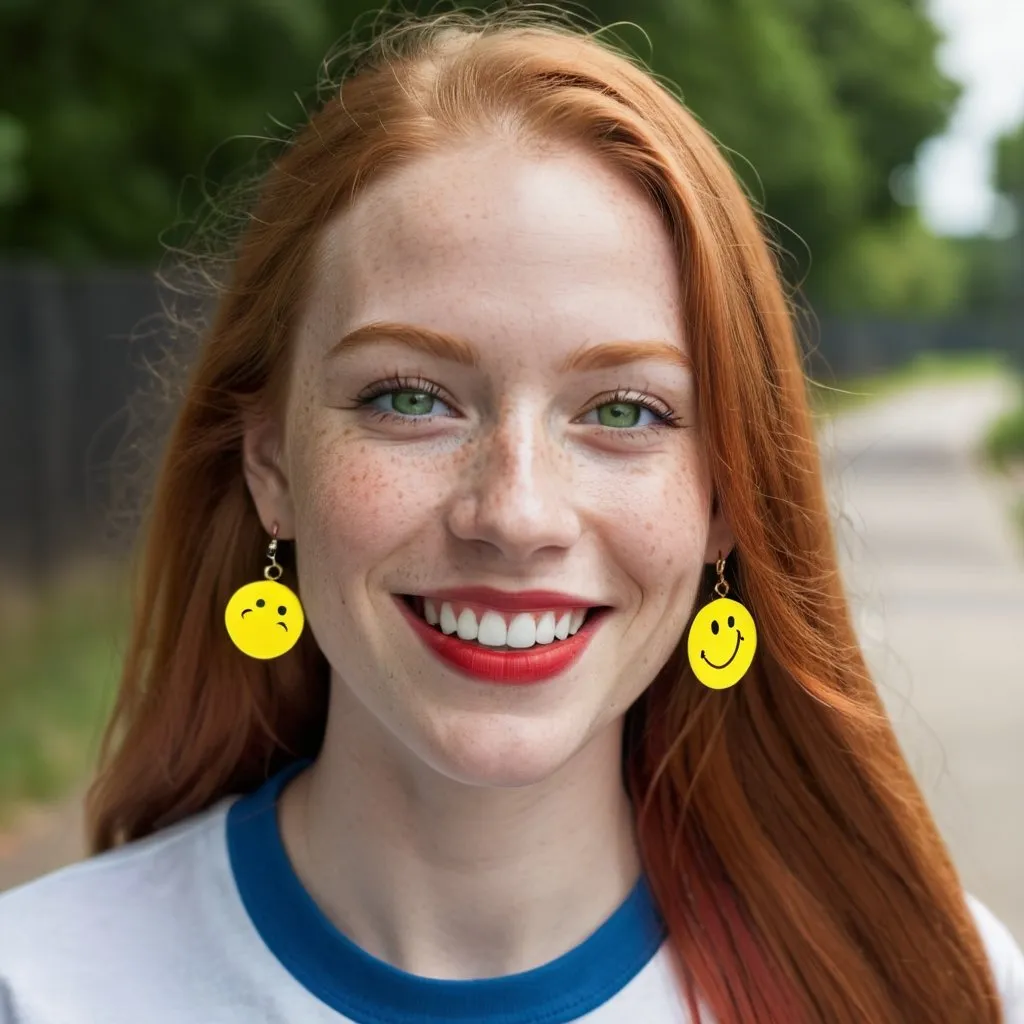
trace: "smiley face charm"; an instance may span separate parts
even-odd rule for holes
[[[753,619],[744,605],[732,599],[720,597],[703,606],[692,621],[688,638],[688,654],[691,667],[700,682],[711,689],[726,689],[736,684],[751,666],[757,643],[757,635]]]
[[[245,585],[233,594],[226,607],[225,621],[230,638],[242,652],[256,659],[267,660],[281,656],[293,647],[301,635],[304,625],[304,614],[298,597],[286,585],[267,579]]]
[[[237,648],[254,659],[265,660],[277,658],[292,649],[298,641],[304,628],[304,612],[298,596],[286,586],[278,582],[283,571],[276,559],[278,544],[278,527],[275,522],[267,551],[268,566],[264,570],[264,579],[240,587],[231,597],[225,609],[225,624],[230,638]]]

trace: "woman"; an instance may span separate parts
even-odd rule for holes
[[[1024,962],[1005,928],[965,893],[899,750],[858,648],[840,583],[789,309],[755,216],[715,146],[681,105],[643,70],[583,34],[536,20],[455,17],[411,23],[385,36],[274,164],[245,232],[169,442],[153,503],[142,582],[120,695],[88,809],[95,857],[0,900],[0,969],[8,1021],[29,1024],[300,1021],[651,1024],[670,1021],[989,1024],[1024,1017]]]

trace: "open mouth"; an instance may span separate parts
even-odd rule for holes
[[[430,652],[451,669],[478,682],[508,684],[531,684],[555,679],[571,668],[583,655],[607,614],[613,610],[609,607],[538,609],[512,611],[500,610],[467,601],[445,601],[409,595],[393,595],[396,605]]]
[[[397,595],[420,620],[439,633],[494,652],[521,652],[549,645],[555,646],[572,638],[589,622],[608,608],[603,607],[515,612],[503,612],[458,602],[437,601],[413,595]]]

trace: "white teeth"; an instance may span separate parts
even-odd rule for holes
[[[440,626],[443,632],[448,635],[455,633],[458,627],[458,622],[455,616],[452,606],[449,602],[442,602],[439,620]]]
[[[555,639],[555,617],[554,613],[549,611],[544,613],[541,617],[536,626],[536,642],[539,644],[550,644]]]
[[[564,640],[578,632],[586,618],[587,608],[567,611],[557,618],[554,611],[546,611],[539,615],[525,612],[516,614],[508,621],[506,616],[494,610],[484,611],[479,619],[473,609],[465,606],[456,617],[454,605],[447,601],[436,603],[433,599],[423,598],[423,616],[428,624],[439,627],[447,635],[457,634],[461,640],[474,641],[488,647],[507,647],[517,649],[527,649],[537,644],[545,645],[557,640]]]
[[[504,620],[501,615],[494,611],[488,610],[481,617],[478,634],[476,638],[480,644],[488,646],[497,647],[506,645],[508,631]]]
[[[465,608],[460,614],[457,621],[457,633],[460,639],[468,641],[476,640],[478,635],[478,625],[475,613],[470,608]]]
[[[562,640],[566,639],[569,634],[570,624],[572,618],[571,613],[566,612],[558,620],[554,628],[554,634],[555,638]]]
[[[508,628],[506,642],[509,647],[523,649],[531,647],[536,643],[536,623],[534,617],[527,613],[521,613],[514,618]]]

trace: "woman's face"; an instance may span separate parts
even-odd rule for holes
[[[731,546],[726,525],[714,517],[680,303],[680,271],[667,231],[643,194],[592,156],[568,149],[537,157],[500,141],[479,141],[416,161],[370,187],[324,234],[303,319],[299,325],[283,435],[271,423],[251,430],[246,440],[247,476],[263,522],[296,542],[300,593],[311,630],[333,669],[334,700],[345,699],[391,744],[453,779],[477,785],[518,786],[543,780],[620,719],[661,668],[684,633],[704,563]],[[574,609],[594,609],[577,634]],[[518,601],[526,590],[555,592]]]

